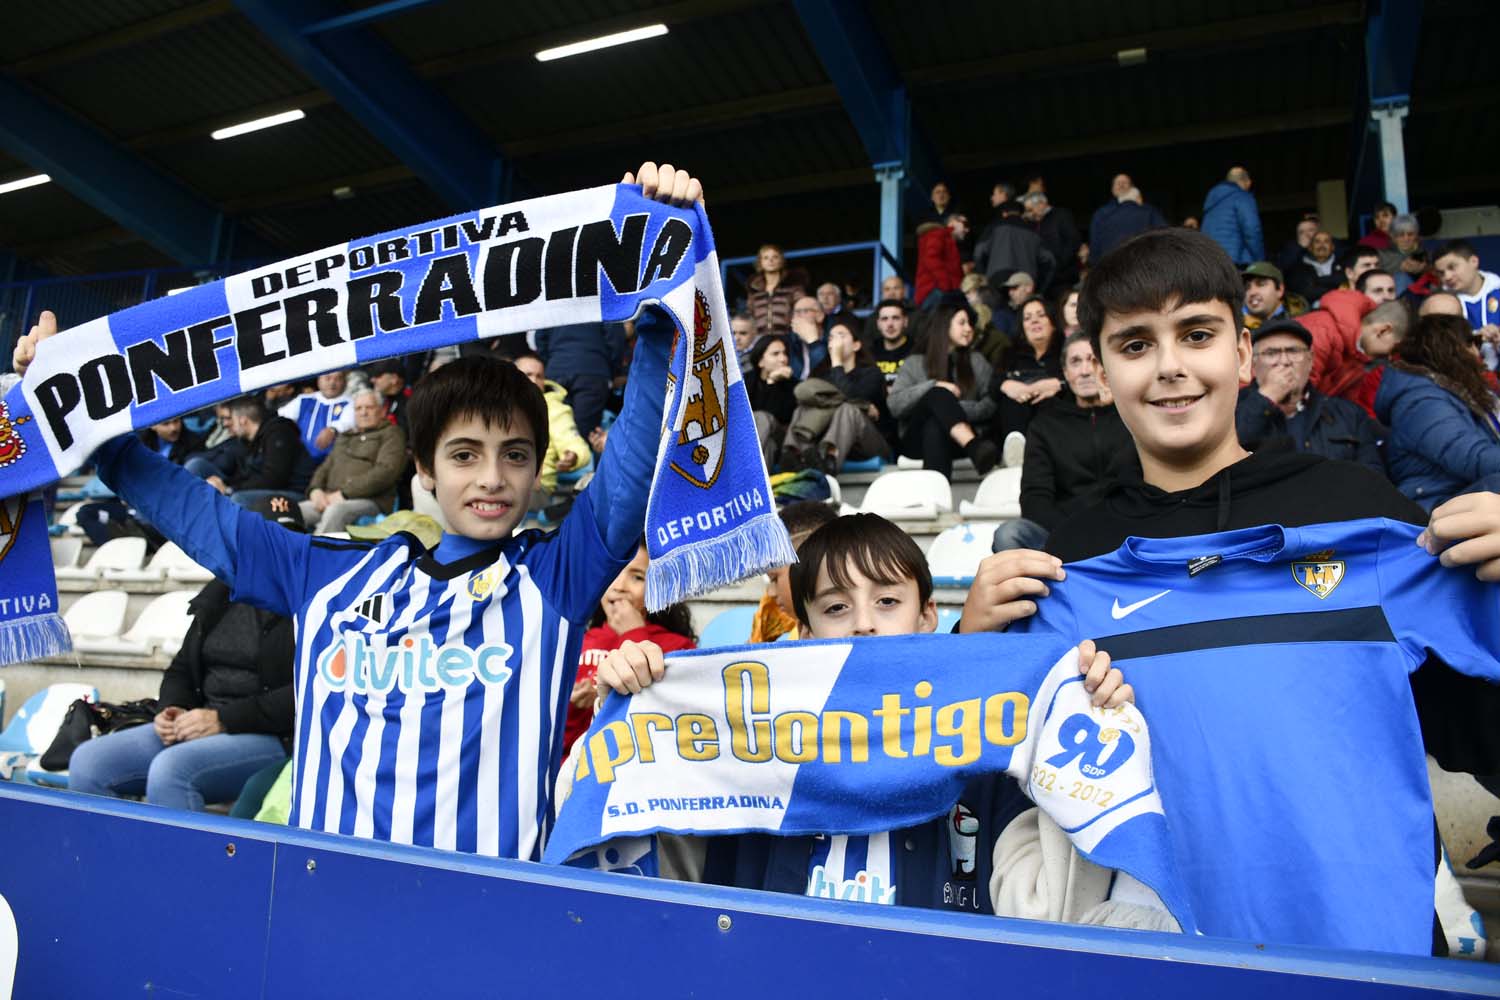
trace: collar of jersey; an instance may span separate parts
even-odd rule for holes
[[[1260,562],[1271,562],[1286,550],[1293,533],[1279,525],[1270,524],[1220,533],[1174,538],[1146,538],[1131,536],[1120,546],[1119,554],[1127,561],[1142,565],[1173,564],[1204,557],[1219,556],[1226,561],[1243,559]]]
[[[441,580],[451,579],[490,565],[497,560],[509,538],[498,540],[477,540],[445,531],[438,545],[418,560],[418,567],[433,578]]]

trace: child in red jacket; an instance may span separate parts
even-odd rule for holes
[[[677,604],[650,615],[645,610],[646,575],[650,557],[643,543],[635,557],[619,574],[606,591],[583,639],[577,673],[566,721],[564,748],[570,748],[587,729],[592,719],[595,702],[595,676],[597,668],[611,652],[630,642],[652,641],[667,652],[696,648],[696,637],[692,627],[690,611],[686,604]]]

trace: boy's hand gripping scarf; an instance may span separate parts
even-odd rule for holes
[[[950,812],[970,781],[1009,774],[1056,823],[1085,857],[1097,864],[1126,872],[1153,890],[1185,932],[1196,927],[1174,854],[1153,771],[1150,732],[1134,704],[1111,710],[1093,708],[1078,671],[1076,651],[1055,638],[990,634],[796,642],[672,654],[667,679],[628,699],[612,695],[597,713],[575,764],[573,788],[546,846],[545,862],[656,874],[649,833],[708,835],[763,832],[781,835],[870,834],[910,828]],[[1001,830],[988,830],[975,849],[989,851]]]
[[[514,203],[331,247],[143,304],[87,323],[41,343],[26,376],[0,403],[0,664],[66,651],[68,635],[58,615],[44,513],[33,492],[81,467],[99,443],[264,387],[394,356],[530,329],[630,319],[647,303],[660,303],[676,326],[668,379],[664,425],[644,528],[651,556],[646,603],[653,609],[796,559],[776,513],[730,333],[712,234],[702,207],[675,208],[644,198],[637,185],[613,185]]]

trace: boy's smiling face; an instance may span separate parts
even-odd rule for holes
[[[825,566],[819,568],[815,591],[806,603],[806,637],[829,639],[870,636],[889,636],[934,632],[937,622],[936,602],[930,598],[924,603],[920,600],[918,583],[910,577],[892,585],[869,579],[856,565],[847,565],[848,587],[840,587],[832,579]]]
[[[423,487],[433,492],[451,532],[468,538],[492,542],[509,537],[526,514],[537,475],[536,444],[527,420],[519,414],[504,426],[486,422],[475,415],[462,414],[449,422],[439,437],[431,469],[417,467]]]
[[[1250,379],[1251,341],[1226,303],[1216,301],[1193,303],[1168,302],[1164,309],[1105,315],[1100,334],[1102,370],[1120,415],[1136,442],[1146,481],[1168,491],[1191,488],[1246,454],[1236,438],[1234,418],[1239,386]]]

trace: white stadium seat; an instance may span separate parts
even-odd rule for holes
[[[967,587],[971,585],[980,562],[991,553],[991,544],[998,522],[966,522],[946,529],[933,540],[927,554],[928,564],[936,586]]]
[[[83,548],[83,538],[64,536],[50,540],[54,569],[72,568],[76,567]]]
[[[125,537],[110,540],[97,549],[82,568],[61,568],[56,571],[57,579],[92,580],[101,578],[107,570],[130,571],[139,571],[145,559],[146,539],[137,537]]]
[[[76,646],[81,639],[103,639],[117,637],[123,628],[129,596],[124,590],[110,590],[84,594],[62,614]]]
[[[176,543],[168,542],[159,549],[144,568],[128,569],[106,568],[103,573],[104,580],[119,582],[158,582],[168,579],[184,582],[207,582],[212,579],[212,574],[195,563]]]
[[[1020,503],[1021,469],[1008,467],[994,470],[987,475],[980,484],[974,502],[960,501],[959,513],[966,517],[1002,520],[1019,518],[1021,514]]]
[[[66,527],[66,535],[81,538],[85,535],[84,531],[78,526],[77,521],[79,510],[82,504],[74,503],[64,509],[58,515],[55,523]]]
[[[191,624],[192,618],[188,608],[196,593],[184,590],[165,593],[153,599],[143,610],[133,625],[121,635],[113,636],[75,638],[75,648],[80,652],[149,657],[159,649],[166,651],[168,647],[179,648]]]
[[[931,520],[942,512],[951,512],[953,508],[951,485],[941,473],[931,470],[901,470],[881,474],[869,486],[861,509],[867,513],[874,513],[893,520]]]

